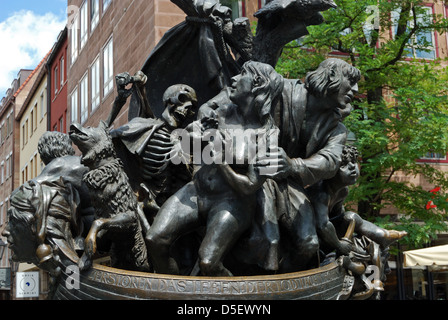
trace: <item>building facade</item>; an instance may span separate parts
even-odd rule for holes
[[[97,125],[100,120],[106,120],[112,106],[115,96],[114,88],[116,75],[123,72],[136,73],[144,63],[150,51],[161,37],[164,31],[183,19],[182,12],[174,6],[171,2],[162,0],[148,1],[137,1],[125,0],[121,1],[103,0],[69,0],[67,5],[77,9],[76,14],[69,20],[68,43],[68,106],[71,123],[76,122],[86,125]],[[124,109],[116,121],[117,125],[124,124],[127,120]]]
[[[152,50],[168,30],[185,19],[185,14],[169,0],[139,1],[124,0],[120,1],[106,0],[68,0],[68,6],[75,9],[75,14],[69,17],[68,46],[68,99],[67,103],[70,116],[69,121],[81,123],[83,125],[98,125],[100,120],[106,120],[112,107],[116,93],[114,76],[123,72],[128,72],[132,75],[141,68]],[[251,16],[263,3],[258,0],[240,1],[230,3],[234,12],[234,17],[241,16]],[[116,119],[113,125],[120,126],[127,122],[127,104]]]
[[[9,201],[11,194],[15,187],[15,183],[18,178],[18,151],[16,147],[17,140],[16,138],[19,134],[18,127],[15,117],[19,108],[23,105],[31,88],[34,75],[33,70],[26,70],[24,69],[19,71],[16,79],[14,79],[10,87],[1,101],[0,108],[0,200],[0,231],[3,231],[7,221],[6,217],[7,211],[10,205]],[[9,299],[11,296],[11,286],[12,282],[11,271],[11,252],[5,245],[7,240],[0,236],[0,299]]]
[[[44,165],[39,156],[37,148],[39,139],[47,130],[47,72],[46,63],[48,54],[40,63],[35,70],[35,78],[25,101],[22,106],[17,112],[16,119],[18,123],[20,135],[18,136],[19,144],[19,149],[17,153],[19,154],[19,176],[18,183],[15,187],[15,189],[23,184],[39,175],[42,170]]]
[[[47,73],[47,115],[48,131],[57,131],[67,133],[67,96],[68,98],[67,89],[68,78],[67,75],[67,52],[68,46],[67,27],[59,34],[58,38],[46,63]]]

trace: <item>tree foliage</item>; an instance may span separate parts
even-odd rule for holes
[[[432,59],[419,59],[411,54],[427,57],[431,57],[431,32],[446,33],[448,22],[442,16],[429,13],[424,1],[410,0],[336,0],[338,8],[324,12],[325,24],[308,27],[309,35],[295,41],[286,47],[276,69],[287,78],[303,78],[307,72],[314,69],[331,54],[338,54],[341,59],[346,59],[362,71],[363,78],[359,84],[360,93],[353,112],[344,122],[348,128],[356,137],[355,143],[361,154],[361,176],[357,184],[351,190],[348,202],[356,204],[358,212],[366,219],[374,221],[387,228],[404,229],[410,234],[403,241],[416,248],[435,238],[440,231],[447,231],[448,173],[418,159],[428,152],[446,154],[448,150],[448,71],[446,62],[436,57]],[[400,214],[395,217],[380,215],[388,207],[397,208]],[[425,190],[410,178],[425,181],[438,189]]]

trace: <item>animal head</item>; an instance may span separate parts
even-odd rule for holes
[[[78,147],[82,154],[82,163],[90,167],[101,160],[109,158],[115,158],[116,156],[114,146],[107,125],[101,120],[99,127],[89,127],[85,128],[76,122],[70,126],[70,131],[69,135],[74,144]]]

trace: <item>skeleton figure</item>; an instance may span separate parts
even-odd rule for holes
[[[197,107],[197,100],[195,91],[187,85],[179,84],[168,87],[163,96],[163,102],[165,109],[160,119],[138,117],[133,119],[125,125],[111,132],[113,139],[121,158],[133,164],[129,166],[125,166],[128,174],[134,182],[134,188],[139,194],[139,199],[144,205],[145,212],[150,216],[154,215],[166,199],[191,180],[192,176],[192,168],[187,165],[175,165],[170,161],[174,146],[171,135],[174,129],[184,128],[195,119]],[[131,89],[123,89],[124,85],[130,84],[133,77],[126,77],[129,83],[120,83],[117,100],[123,105]],[[146,95],[142,95],[142,105],[149,105],[145,99]],[[114,111],[119,108],[114,106]]]
[[[195,91],[190,87],[186,85],[175,85],[168,88],[163,95],[163,101],[165,109],[162,115],[163,124],[155,131],[153,136],[144,147],[143,156],[143,177],[145,181],[145,186],[151,198],[155,200],[156,209],[158,210],[160,205],[164,203],[166,199],[191,180],[192,176],[192,168],[187,165],[175,165],[170,161],[174,146],[171,134],[174,129],[183,128],[193,119],[196,113],[197,105],[197,101]]]

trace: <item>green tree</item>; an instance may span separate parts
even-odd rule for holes
[[[407,230],[409,234],[403,241],[416,248],[435,238],[440,231],[447,231],[448,174],[418,160],[428,152],[448,153],[448,68],[434,55],[433,31],[441,33],[447,32],[448,22],[441,16],[433,14],[430,7],[425,6],[425,1],[409,0],[336,0],[338,8],[324,12],[325,24],[308,27],[309,34],[285,47],[276,69],[287,78],[303,78],[307,72],[316,68],[320,62],[334,52],[340,53],[340,59],[347,59],[362,72],[363,78],[360,84],[360,98],[351,114],[344,122],[356,138],[355,144],[361,153],[361,176],[356,186],[351,189],[348,203],[354,204],[360,215],[385,227]],[[431,192],[409,182],[396,179],[398,172],[410,177],[417,176],[440,188]],[[392,219],[379,214],[387,206],[393,206],[401,212],[398,218]]]

